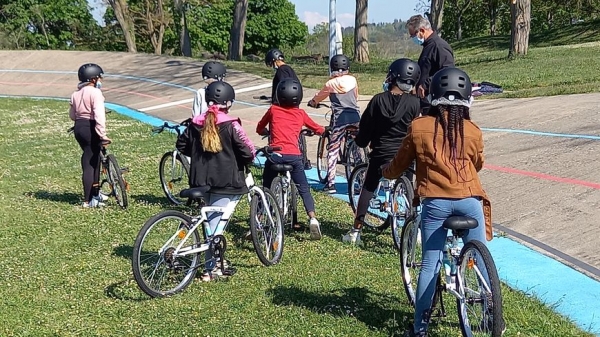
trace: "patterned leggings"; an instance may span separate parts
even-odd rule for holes
[[[345,132],[346,127],[350,126],[354,126],[358,128],[359,124],[357,121],[357,123],[347,124],[336,126],[334,126],[330,133],[329,138],[329,143],[327,147],[328,152],[327,159],[328,163],[327,184],[329,186],[334,186],[335,176],[337,163],[340,149]]]

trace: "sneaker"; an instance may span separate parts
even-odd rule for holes
[[[91,201],[90,199],[90,202],[84,202],[82,206],[84,208],[98,208],[103,207],[106,205],[94,196]]]
[[[328,184],[324,186],[323,191],[323,192],[331,194],[333,194],[337,193],[335,186],[336,185],[330,185]]]
[[[222,270],[220,266],[220,261],[213,269],[210,273],[206,270],[202,273],[201,278],[202,282],[209,282],[219,277],[223,277],[225,275]],[[223,264],[224,264],[224,270],[228,270],[230,268],[230,264],[228,260],[225,260]]]
[[[342,241],[346,243],[349,243],[353,245],[361,245],[362,243],[360,236],[361,231],[360,230],[352,229],[346,234],[342,237]]]
[[[310,160],[307,160],[304,164],[304,170],[310,170],[312,167]]]
[[[426,331],[415,332],[414,330],[414,326],[411,322],[411,324],[409,324],[409,328],[405,331],[404,336],[405,337],[427,337],[428,335]]]
[[[244,240],[248,241],[252,241],[252,232],[249,230],[248,230],[243,237]]]
[[[320,240],[322,236],[321,233],[320,229],[320,225],[317,219],[315,218],[311,218],[309,223],[310,237],[311,240]]]
[[[109,197],[109,196],[102,193],[99,193],[97,197],[96,197],[100,202],[104,202],[108,201]]]

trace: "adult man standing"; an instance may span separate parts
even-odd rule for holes
[[[421,76],[416,86],[417,94],[422,100],[422,108],[428,110],[429,102],[425,99],[429,93],[429,86],[431,81],[431,77],[438,71],[443,68],[455,66],[453,52],[451,46],[434,31],[429,21],[421,15],[413,15],[407,22],[406,26],[409,32],[411,38],[416,44],[421,45],[423,48],[418,60],[421,71]]]

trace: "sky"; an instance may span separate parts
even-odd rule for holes
[[[418,14],[414,11],[419,0],[369,0],[368,7],[368,23],[392,22],[396,19],[407,20],[411,15]],[[298,17],[307,24],[310,31],[317,24],[324,22],[328,22],[329,8],[329,1],[325,0],[290,0],[295,6]],[[336,12],[337,20],[343,27],[354,26],[355,8],[355,0],[336,0]]]
[[[396,19],[406,20],[411,16],[415,14],[415,8],[419,0],[369,0],[368,22],[372,23],[387,22],[392,22]],[[310,31],[316,25],[323,22],[328,22],[329,8],[329,1],[325,0],[290,0],[295,6],[299,19],[307,24]],[[354,26],[355,0],[336,0],[336,8],[337,20],[343,27]],[[93,14],[97,21],[102,22],[102,17],[104,10],[100,0],[88,0],[88,3],[95,8]],[[391,6],[393,10],[389,10]]]

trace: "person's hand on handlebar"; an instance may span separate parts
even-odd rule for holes
[[[318,107],[318,103],[313,99],[312,99],[306,104],[310,107],[316,108]]]
[[[259,135],[264,136],[268,136],[270,135],[270,131],[266,128],[265,128],[259,132]]]

